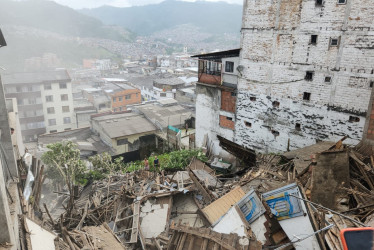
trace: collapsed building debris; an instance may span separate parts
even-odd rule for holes
[[[259,154],[239,159],[244,164],[244,168],[237,167],[234,173],[220,174],[200,160],[193,158],[188,167],[184,171],[160,172],[151,172],[147,170],[112,174],[100,181],[91,182],[73,194],[73,204],[68,193],[60,192],[59,200],[52,203],[54,207],[44,205],[43,209],[37,204],[40,199],[39,189],[42,184],[43,168],[34,159],[35,176],[34,193],[39,200],[34,200],[33,207],[27,206],[28,211],[23,234],[30,243],[37,237],[47,237],[50,245],[53,240],[57,249],[261,249],[342,249],[339,233],[342,229],[349,227],[363,227],[374,224],[374,205],[372,201],[374,186],[374,162],[371,147],[360,144],[353,148],[343,145],[344,138],[336,143],[321,143],[281,155],[271,154]],[[226,142],[225,147],[228,151],[235,151],[238,145]],[[35,235],[27,236],[30,227],[35,228]],[[256,160],[249,166],[245,163],[248,159]]]

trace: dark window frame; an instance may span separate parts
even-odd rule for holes
[[[230,61],[226,61],[225,64],[225,72],[232,73],[234,72],[234,62]]]

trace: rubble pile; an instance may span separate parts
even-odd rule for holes
[[[67,208],[69,197],[61,197],[59,202],[66,211],[58,216],[52,216],[56,211],[45,209],[42,218],[45,227],[58,234],[55,244],[61,249],[235,249],[343,249],[339,234],[342,229],[349,227],[365,227],[374,225],[374,205],[372,201],[374,188],[374,161],[371,147],[360,144],[353,148],[343,145],[344,138],[337,143],[325,142],[282,154],[257,154],[254,161],[250,167],[236,168],[236,172],[221,174],[204,163],[194,158],[184,171],[165,172],[158,173],[143,170],[124,174],[115,174],[102,181],[98,181],[85,186],[75,198],[72,207]],[[245,149],[238,151],[235,144],[233,153],[237,152],[239,160]],[[245,156],[244,161],[255,158]],[[226,144],[226,150],[230,152],[230,146]]]

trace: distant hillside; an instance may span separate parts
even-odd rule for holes
[[[118,28],[106,26],[99,20],[82,14],[70,8],[58,4],[52,1],[21,1],[19,2],[7,0],[0,0],[0,25],[12,25],[27,26],[35,28],[58,33],[62,35],[81,37],[91,37],[111,39],[123,41],[131,40],[132,34],[124,29],[119,30]]]
[[[63,6],[51,1],[42,1],[38,0],[26,1],[20,1],[0,0],[0,27],[9,46],[0,49],[0,66],[4,67],[8,70],[19,71],[24,69],[24,60],[33,57],[40,57],[45,53],[54,53],[61,61],[61,67],[76,67],[82,65],[83,58],[104,58],[119,59],[120,56],[98,45],[96,41],[103,40],[125,42],[132,42],[136,35],[120,26],[110,26],[103,24],[100,20],[87,16],[67,7]]]
[[[173,28],[176,26],[187,24],[197,27],[200,31],[212,34],[235,33],[239,33],[241,27],[242,11],[242,6],[220,2],[205,2],[201,1],[195,2],[188,2],[169,0],[158,4],[124,8],[119,8],[107,6],[93,9],[82,9],[80,12],[97,18],[109,25],[120,25],[140,35],[149,35],[159,31]]]

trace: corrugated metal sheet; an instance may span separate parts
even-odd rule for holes
[[[213,224],[219,220],[231,207],[239,201],[245,196],[245,192],[239,187],[233,190],[212,203],[206,207],[202,210],[211,224]]]

